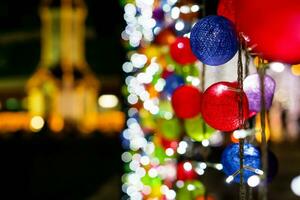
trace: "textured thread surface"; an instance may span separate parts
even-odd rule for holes
[[[233,24],[225,18],[220,16],[207,16],[197,22],[195,26],[192,28],[190,40],[193,53],[194,53],[199,60],[206,64],[215,66],[223,64],[227,62],[234,56],[237,51],[238,47],[238,43],[237,38]]]
[[[240,167],[239,148],[239,144],[235,143],[230,145],[229,145],[223,152],[221,161],[223,165],[223,170],[227,176],[234,174]],[[259,149],[252,145],[253,144],[246,143],[242,146],[244,146],[244,157],[243,161],[245,166],[247,166],[251,167],[255,169],[260,169],[261,165],[261,161],[260,157],[261,155]],[[251,176],[255,174],[255,173],[249,170],[245,169],[244,172],[244,177],[242,177],[246,180]],[[239,183],[240,181],[240,174],[234,178],[234,182]]]

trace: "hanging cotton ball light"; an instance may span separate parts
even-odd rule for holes
[[[191,49],[190,44],[190,39],[186,37],[180,37],[176,38],[175,42],[170,45],[170,52],[171,56],[175,62],[176,61],[179,64],[183,65],[190,64],[194,63],[197,59],[194,55]]]
[[[239,0],[237,3],[237,7],[236,14],[237,12],[236,22],[239,32],[243,32],[249,39],[249,46],[254,46],[253,51],[260,54],[264,59],[272,61],[277,61],[292,64],[296,64],[300,63],[300,55],[299,51],[300,45],[300,39],[299,35],[300,29],[299,19],[300,17],[300,7],[299,0],[291,0],[287,1],[277,0]]]
[[[192,118],[199,114],[200,114],[201,110],[201,106],[200,108],[201,102],[202,94],[200,90],[195,87],[187,85],[183,85],[175,89],[172,96],[171,101],[173,109],[177,117],[182,118]]]
[[[234,23],[235,23],[236,19],[236,12],[237,0],[220,0],[218,4],[217,13],[220,17],[221,16],[225,17],[230,20]]]
[[[240,124],[248,118],[248,103],[247,98],[244,92],[238,90],[238,83],[224,82],[217,82],[209,87],[203,94],[201,106],[202,114],[203,118],[207,124],[214,128],[218,130],[227,132],[232,131],[239,128],[243,124]],[[242,110],[243,116],[238,116],[240,115],[239,108],[239,101],[240,92],[242,92]]]
[[[198,142],[200,142],[206,139],[209,139],[213,133],[215,133],[216,130],[207,125],[200,116],[197,116],[197,117],[190,119],[186,119],[184,122],[185,131],[189,137]],[[203,127],[204,126],[206,127]]]
[[[254,112],[260,112],[261,110],[261,84],[259,74],[255,73],[257,74],[253,74],[246,77],[243,83],[243,89],[247,96],[249,105],[249,111]],[[264,89],[265,107],[267,110],[271,107],[275,89],[276,84],[272,77],[268,75],[264,75]]]
[[[158,121],[158,131],[162,136],[164,138],[170,140],[178,140],[180,136],[181,132],[181,127],[177,118],[172,118],[174,119],[165,120],[167,119],[162,119]]]
[[[239,145],[239,144],[234,143],[230,145],[223,151],[221,161],[223,168],[224,173],[228,176],[232,175],[240,169]],[[250,144],[244,144],[244,160],[243,158],[244,166],[250,167],[254,169],[260,169],[261,165],[261,160],[260,153],[259,149]],[[243,177],[246,182],[250,176],[255,175],[256,175],[256,173],[250,170],[244,168],[244,175]],[[237,183],[239,183],[240,179],[240,175],[238,175],[234,177],[233,181]]]
[[[200,61],[208,65],[216,66],[221,65],[227,62],[234,57],[238,49],[238,41],[234,26],[232,22],[225,18],[221,16],[216,16],[212,15],[201,19],[195,24],[191,31],[190,39],[192,50],[193,52]]]
[[[163,90],[163,94],[167,96],[171,96],[176,88],[184,84],[184,81],[183,77],[175,74],[172,74],[168,76],[165,80],[165,85]]]

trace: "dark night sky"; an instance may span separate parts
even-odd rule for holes
[[[29,76],[37,66],[39,60],[40,50],[40,40],[38,37],[38,33],[40,29],[40,20],[38,14],[38,7],[40,3],[40,0],[28,0],[24,1],[14,0],[2,0],[0,3],[0,77],[15,76]],[[87,26],[96,33],[95,36],[86,40],[86,57],[93,70],[98,74],[108,75],[121,73],[121,66],[124,58],[124,54],[120,42],[120,33],[123,26],[122,13],[122,9],[119,5],[117,0],[100,1],[94,0],[86,0],[89,12],[88,18],[86,22]],[[29,37],[25,40],[21,40],[5,43],[1,43],[1,38],[20,33],[31,34],[35,34],[35,36]],[[103,9],[108,9],[112,12],[108,15],[101,10]]]
[[[7,138],[0,136],[0,199],[29,199],[33,200],[60,199],[82,200],[97,194],[99,189],[103,186],[110,185],[106,182],[117,176],[116,183],[111,186],[114,193],[118,194],[120,190],[119,184],[122,165],[120,160],[121,148],[117,135],[113,137],[108,137],[101,134],[94,134],[90,137],[84,138],[69,136],[57,138],[45,131],[30,137],[23,133],[15,133]],[[38,6],[41,0],[0,0],[0,79],[10,77],[14,80],[15,76],[22,76],[29,77],[37,66],[40,56],[40,40],[39,36],[40,24],[38,13]],[[86,23],[89,29],[93,30],[95,36],[86,40],[86,57],[93,71],[103,76],[110,75],[121,75],[121,65],[125,57],[120,42],[120,33],[122,29],[122,10],[119,6],[117,0],[106,0],[104,5],[102,0],[87,0],[89,15]],[[108,16],[101,9],[109,7],[112,15]],[[6,38],[10,38],[8,43]],[[19,39],[24,37],[28,39]]]
[[[24,1],[16,0],[0,0],[0,77],[15,76],[29,76],[37,66],[39,60],[40,50],[40,42],[38,35],[40,28],[40,20],[38,14],[38,7],[41,0],[28,0]],[[121,67],[126,55],[120,43],[120,34],[124,26],[123,15],[123,10],[119,4],[119,0],[85,0],[89,10],[89,14],[86,22],[87,26],[95,32],[95,37],[86,40],[86,54],[87,60],[93,71],[98,74],[107,75],[122,74]],[[35,33],[35,37],[15,42],[5,43],[1,43],[1,37],[13,34],[21,33],[29,34]],[[207,0],[207,14],[214,14],[216,9],[217,0]],[[102,10],[110,9],[109,15]]]
[[[118,200],[111,195],[121,193],[121,175],[124,169],[120,158],[122,151],[118,135],[111,137],[96,133],[89,137],[82,138],[71,135],[64,137],[55,137],[46,130],[32,136],[19,132],[7,137],[0,135],[0,199],[37,200],[83,200],[93,196],[99,192],[108,195],[103,198],[100,197],[96,200]],[[22,76],[29,77],[37,67],[40,56],[40,40],[39,36],[40,24],[38,13],[38,6],[41,0],[0,0],[0,81],[7,77],[11,77]],[[95,36],[86,40],[86,57],[93,71],[99,75],[106,76],[110,79],[112,75],[122,76],[121,66],[125,58],[125,51],[121,45],[120,34],[124,26],[123,11],[119,4],[119,0],[85,0],[89,10],[89,15],[86,23],[88,28],[93,31]],[[278,176],[274,183],[270,184],[270,191],[274,191],[272,199],[295,199],[289,188],[290,181],[299,168],[299,163],[295,159],[299,154],[299,144],[284,143],[280,146],[271,146],[278,157],[279,163],[281,163]],[[231,195],[232,191],[238,191],[238,188],[231,190],[238,185],[216,187],[216,183],[220,184],[222,180],[211,179],[211,190],[222,190],[226,195]],[[207,0],[207,15],[215,14],[218,0]],[[119,82],[115,88],[119,89],[122,82]],[[112,184],[108,182],[114,180],[116,176],[116,182]],[[109,15],[101,10],[109,10]],[[102,186],[106,188],[105,192],[101,191]],[[289,196],[286,198],[279,198],[285,195]],[[5,42],[9,37],[11,42]],[[27,39],[20,39],[25,35]],[[223,199],[234,199],[230,197]]]
[[[123,167],[120,160],[121,146],[117,138],[107,138],[99,133],[87,139],[68,137],[62,139],[52,138],[43,132],[32,137],[24,138],[21,133],[17,133],[11,138],[0,138],[0,186],[0,199],[30,199],[34,200],[63,199],[82,200],[95,194],[102,185],[109,186],[107,182],[117,175],[117,183],[111,186],[114,193],[120,193],[120,176]],[[38,12],[38,6],[41,0],[0,0],[0,78],[20,76],[30,76],[37,66],[40,56],[40,41],[39,37],[40,23]],[[118,0],[85,0],[90,11],[86,25],[95,32],[95,36],[86,40],[86,57],[93,71],[103,76],[110,75],[116,75],[121,76],[121,67],[125,57],[125,53],[121,45],[120,34],[124,26],[123,17],[123,11]],[[215,10],[209,7],[214,5],[217,0],[209,0],[208,9]],[[7,37],[12,38],[10,42],[2,42]],[[106,14],[102,9],[109,9],[110,13]],[[17,36],[26,36],[25,41]]]

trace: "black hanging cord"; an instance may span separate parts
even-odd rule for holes
[[[239,42],[240,40],[238,52],[237,75],[238,87],[239,91],[238,98],[238,105],[239,117],[238,115],[240,125],[239,129],[243,129],[244,128],[244,124],[243,101],[243,72],[242,53],[242,45],[243,39],[242,35],[239,35]],[[244,152],[244,138],[240,138],[239,141],[239,147],[240,167],[240,190],[239,197],[240,195],[240,200],[246,200],[246,190],[244,178]]]
[[[206,66],[203,62],[202,64],[202,68],[201,77],[201,89],[203,93],[205,89],[205,76]],[[206,127],[206,125],[203,119],[202,121],[202,131],[205,137],[207,133]]]
[[[260,58],[259,61],[259,71],[258,69],[260,81],[261,101],[261,111],[260,115],[261,129],[261,143],[262,169],[264,173],[262,177],[262,179],[260,187],[260,191],[259,195],[261,200],[267,200],[267,183],[266,183],[268,168],[268,146],[266,136],[266,127],[265,123],[266,115],[265,94],[264,80],[265,74],[265,67],[264,60]]]
[[[249,74],[249,70],[250,60],[250,54],[247,49],[245,52],[245,76],[246,78]]]

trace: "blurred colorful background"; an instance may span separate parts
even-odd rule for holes
[[[188,45],[191,29],[199,19],[218,14],[230,18],[233,1],[203,0],[103,0],[29,0],[25,1],[1,0],[0,5],[0,181],[0,199],[74,199],[101,200],[128,199],[169,200],[173,199],[186,200],[214,199],[218,200],[239,199],[239,182],[225,169],[232,167],[230,163],[226,165],[234,157],[225,158],[224,152],[235,151],[241,134],[246,134],[250,146],[244,146],[254,151],[253,146],[261,146],[261,131],[265,129],[269,155],[268,186],[268,200],[297,200],[300,194],[300,118],[299,65],[264,60],[244,50],[242,62],[248,64],[244,69],[244,91],[250,90],[260,78],[251,76],[262,66],[266,68],[266,73],[277,85],[266,113],[260,114],[260,110],[253,111],[249,118],[246,131],[241,133],[221,128],[217,130],[209,126],[205,121],[235,113],[234,109],[214,113],[212,118],[198,106],[199,89],[203,92],[212,84],[221,81],[237,81],[237,64],[240,59],[236,50],[229,59],[216,66],[204,65],[192,54],[191,49],[180,51],[180,45]],[[248,200],[261,198],[261,179],[251,174],[246,185]],[[220,89],[230,87],[232,93],[239,89],[225,84]],[[261,169],[254,169],[257,175],[261,175]],[[177,89],[186,85],[181,94]],[[173,102],[177,90],[178,100]],[[261,115],[267,119],[262,123]],[[190,111],[188,105],[195,105]],[[211,98],[206,101],[208,106]],[[181,101],[185,102],[181,108]]]
[[[117,1],[47,1],[32,0],[28,1],[0,1],[0,121],[1,165],[0,169],[1,183],[1,199],[108,199],[107,192],[112,190],[107,184],[114,188],[110,195],[112,199],[119,199],[120,193],[120,177],[122,172],[121,153],[121,145],[118,136],[123,127],[125,116],[122,112],[123,99],[120,88],[123,83],[121,66],[125,56],[119,39],[122,26],[122,9]],[[102,10],[110,10],[110,17]]]

